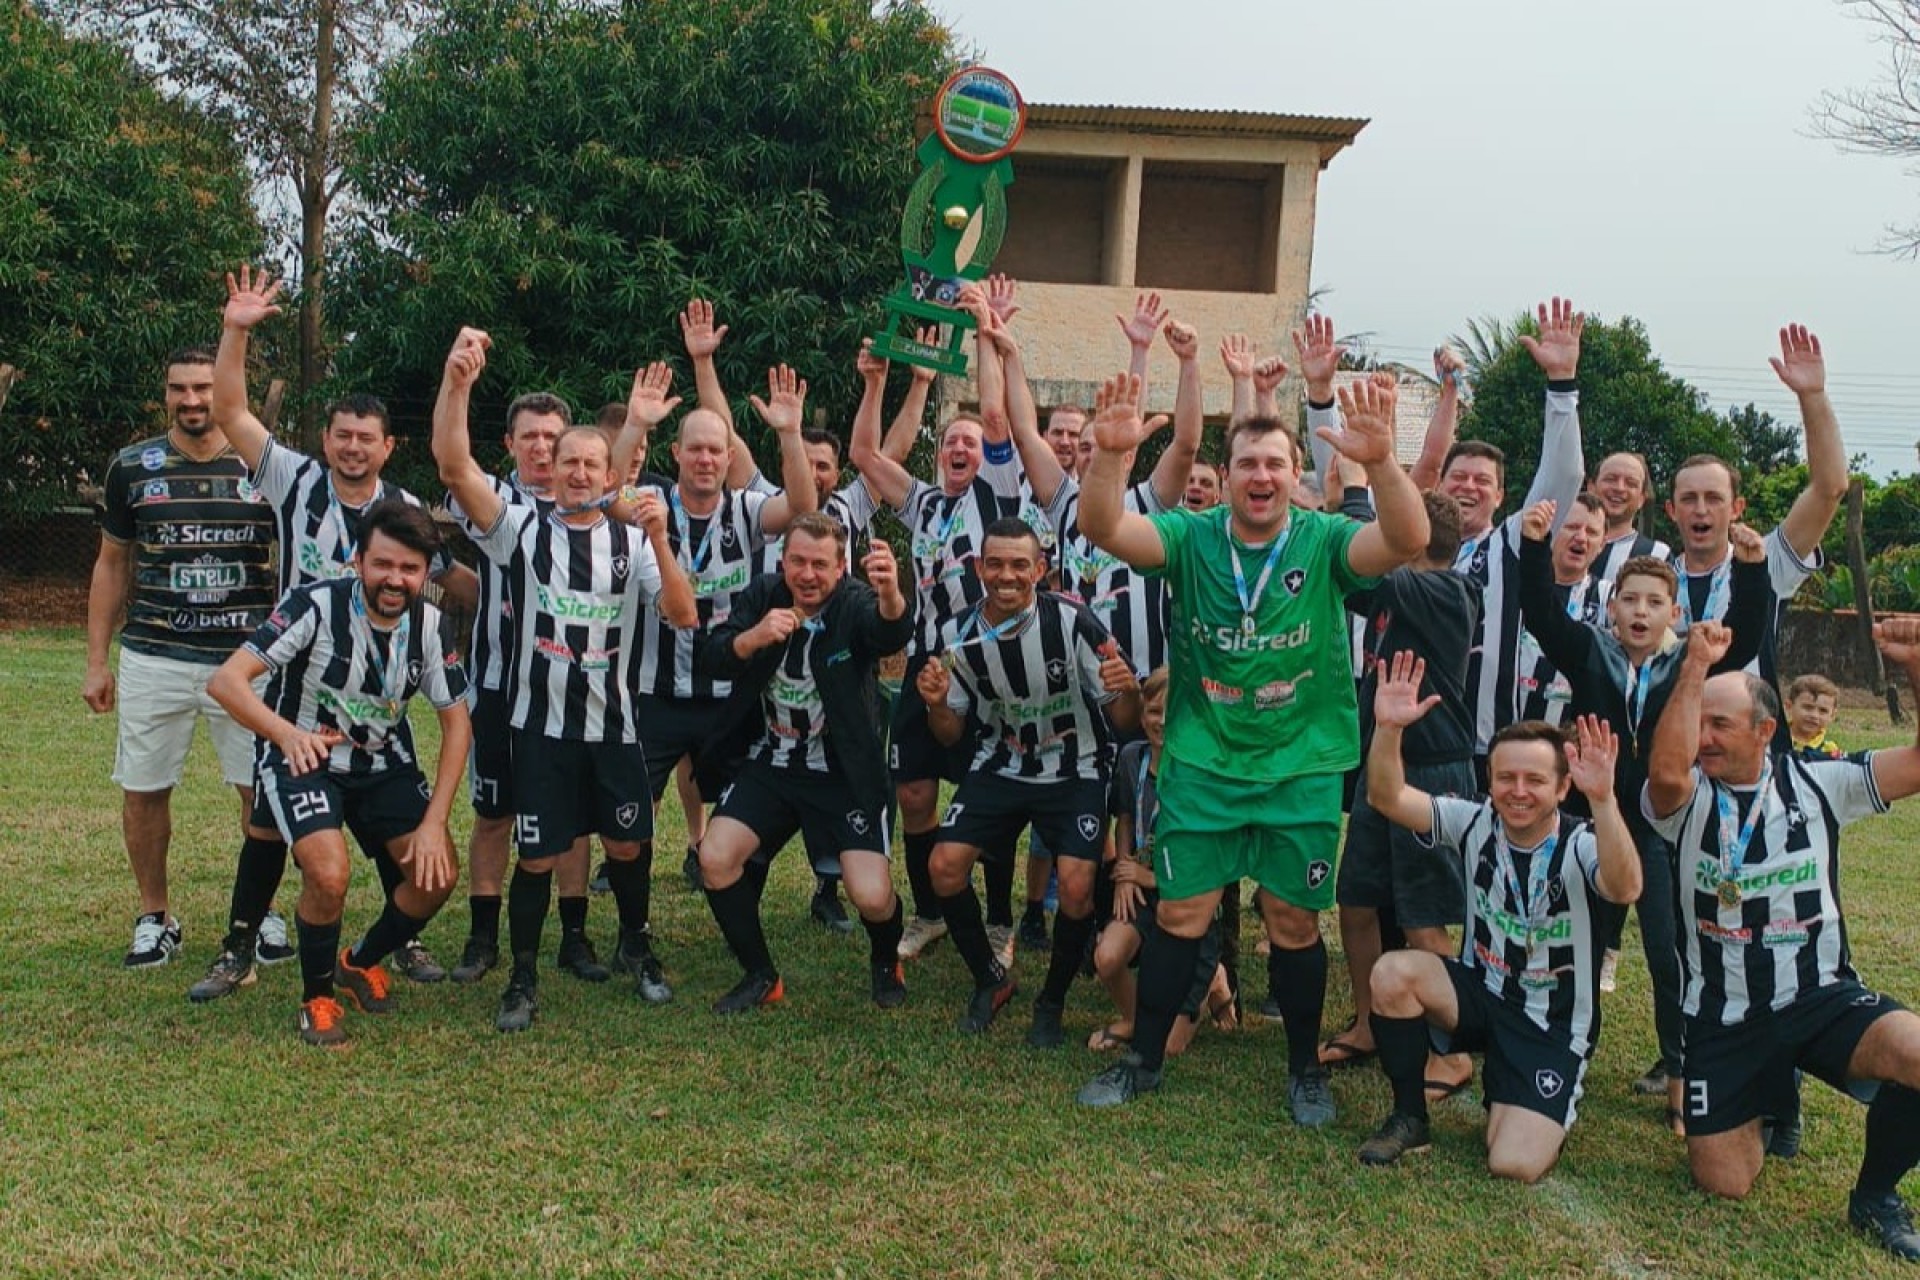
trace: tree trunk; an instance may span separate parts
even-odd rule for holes
[[[19,376],[18,372],[15,367],[9,364],[0,364],[0,409],[4,407],[12,386]]]
[[[1874,622],[1870,594],[1869,569],[1863,544],[1863,481],[1856,476],[1850,479],[1845,501],[1845,531],[1849,564],[1852,577],[1861,641],[1883,692],[1891,722],[1901,724],[1903,717],[1897,689],[1887,678],[1885,667],[1872,636]]]
[[[278,436],[280,422],[286,389],[285,380],[276,378],[271,381],[261,409],[260,420],[270,435]]]
[[[311,132],[299,194],[302,223],[301,248],[301,301],[299,315],[300,414],[302,447],[312,455],[320,450],[320,408],[314,393],[325,375],[323,304],[326,220],[330,201],[328,185],[336,69],[335,60],[335,0],[320,0],[316,14],[314,101]]]

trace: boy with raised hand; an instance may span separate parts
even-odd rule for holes
[[[1394,1095],[1394,1111],[1358,1152],[1362,1163],[1382,1166],[1430,1145],[1423,1075],[1434,1030],[1450,1052],[1485,1049],[1488,1168],[1496,1176],[1533,1183],[1553,1168],[1572,1123],[1600,1026],[1598,978],[1611,909],[1635,901],[1642,889],[1639,860],[1613,785],[1619,743],[1603,719],[1581,716],[1576,747],[1559,728],[1540,722],[1519,722],[1496,733],[1489,759],[1490,796],[1479,800],[1433,796],[1407,784],[1401,757],[1402,734],[1441,701],[1438,695],[1420,696],[1421,662],[1402,651],[1376,692],[1374,737],[1368,761],[1369,790],[1375,806],[1435,849],[1461,857],[1469,886],[1467,923],[1457,961],[1412,949],[1384,956],[1373,972],[1373,1031]],[[1571,784],[1579,787],[1594,814],[1590,824],[1561,810]]]

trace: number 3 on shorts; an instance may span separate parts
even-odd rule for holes
[[[1709,1082],[1705,1079],[1690,1079],[1686,1081],[1687,1105],[1687,1115],[1694,1117],[1705,1117],[1709,1112]]]

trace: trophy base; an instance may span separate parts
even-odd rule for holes
[[[929,369],[944,375],[965,376],[968,363],[964,348],[965,336],[974,326],[973,316],[963,311],[896,293],[884,300],[889,320],[885,330],[872,336],[872,354],[876,357]],[[945,345],[923,343],[911,335],[915,326],[907,324],[910,319],[946,326],[948,335]]]

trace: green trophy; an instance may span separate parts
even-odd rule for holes
[[[1025,105],[1013,83],[999,72],[975,65],[954,73],[938,91],[933,104],[933,130],[916,153],[924,168],[909,192],[902,218],[901,243],[907,281],[884,300],[889,319],[884,332],[874,335],[873,354],[957,376],[966,373],[965,337],[975,321],[956,305],[963,286],[986,276],[1006,230],[1005,188],[1014,181],[1009,157],[1026,127]],[[922,343],[914,334],[925,324],[946,325],[945,346]]]

